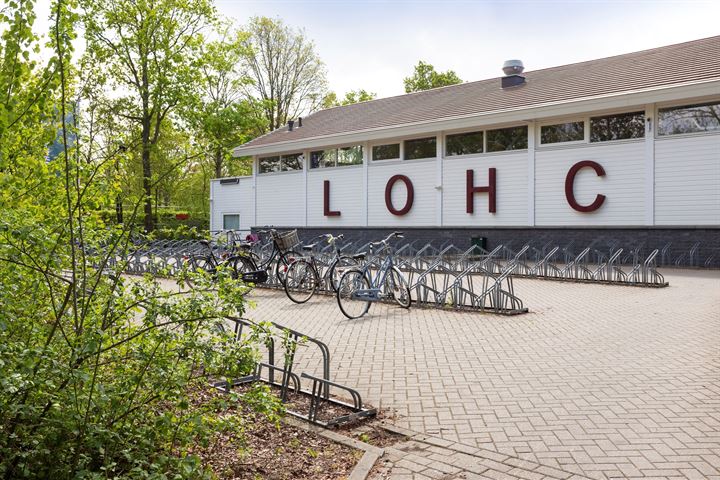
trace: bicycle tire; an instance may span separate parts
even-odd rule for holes
[[[188,271],[194,273],[198,273],[202,272],[212,277],[216,272],[216,268],[213,266],[212,261],[209,256],[203,255],[190,255],[188,258]],[[196,286],[190,275],[186,279],[187,286],[194,289]]]
[[[366,314],[370,307],[370,301],[353,299],[352,294],[357,290],[370,288],[370,284],[365,274],[361,270],[353,269],[345,272],[340,280],[336,296],[339,307],[341,311],[347,318],[352,319],[360,318]]]
[[[310,300],[317,290],[320,280],[317,272],[312,263],[304,259],[297,259],[289,265],[285,280],[284,286],[285,292],[289,299],[295,303],[302,304]]]
[[[242,279],[242,273],[253,272],[257,270],[257,265],[253,262],[251,258],[243,256],[236,256],[231,258],[229,262],[233,271],[233,278],[238,279]]]
[[[330,285],[334,292],[337,293],[340,280],[343,274],[350,269],[359,265],[358,261],[352,257],[342,255],[331,265],[328,275]]]
[[[411,304],[411,299],[409,286],[403,274],[397,267],[393,266],[385,280],[385,294],[390,294],[400,307],[408,309]]]
[[[284,252],[280,253],[277,262],[275,266],[275,277],[284,287],[285,281],[285,276],[290,263],[296,259],[302,257],[301,253],[291,250]]]

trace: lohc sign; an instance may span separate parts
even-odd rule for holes
[[[385,188],[385,202],[387,210],[394,215],[402,216],[411,211],[414,199],[414,188],[411,180],[406,175],[394,175],[388,181]],[[565,181],[565,194],[568,204],[576,211],[586,213],[598,210],[603,204],[605,200],[605,195],[597,194],[595,199],[590,205],[581,205],[576,199],[574,193],[574,183],[576,175],[584,168],[592,168],[599,177],[605,176],[605,169],[595,161],[586,160],[574,164],[567,173]],[[488,168],[488,185],[476,186],[474,182],[474,170],[470,169],[466,171],[466,213],[474,214],[474,204],[475,194],[482,193],[488,193],[488,212],[496,214],[496,168]],[[340,211],[335,211],[330,208],[330,181],[325,179],[323,197],[324,215],[329,217],[342,215]],[[398,183],[403,184],[407,192],[405,204],[399,208],[392,202],[392,192]]]

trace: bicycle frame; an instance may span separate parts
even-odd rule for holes
[[[334,254],[332,259],[324,270],[323,269],[322,275],[315,256],[311,252],[298,258],[304,259],[310,264],[314,271],[314,272],[319,279],[325,280],[329,279],[331,270],[333,265],[340,261],[342,254],[340,249],[333,240]],[[315,238],[321,239],[326,237],[325,235],[321,235]]]
[[[391,271],[394,264],[393,259],[393,255],[389,254],[383,261],[377,273],[374,277],[371,273],[371,268],[369,264],[365,265],[360,271],[367,277],[371,287],[368,289],[359,289],[352,293],[353,298],[360,300],[373,301],[382,301],[382,288],[389,272]]]

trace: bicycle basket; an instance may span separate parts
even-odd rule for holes
[[[297,230],[294,230],[286,232],[280,233],[275,237],[275,241],[281,251],[286,251],[291,249],[300,243],[298,237]]]

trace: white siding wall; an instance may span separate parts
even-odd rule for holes
[[[369,202],[368,222],[370,226],[434,226],[436,222],[435,212],[436,208],[435,194],[436,172],[435,159],[405,161],[384,165],[379,162],[369,166],[369,186],[368,190]],[[397,216],[390,213],[385,204],[385,190],[388,180],[393,176],[399,174],[405,175],[412,181],[414,190],[414,201],[411,209],[405,216]],[[406,195],[406,190],[403,182],[397,181],[394,186],[392,195],[394,208],[400,209],[405,205]]]
[[[254,195],[252,187],[252,177],[239,178],[239,184],[233,184],[221,185],[219,180],[213,180],[213,198],[211,216],[211,230],[216,231],[223,229],[223,214],[240,214],[240,230],[249,230],[254,224]]]
[[[444,158],[441,163],[443,188],[440,195],[435,188],[440,176],[436,159],[369,164],[366,185],[363,166],[260,175],[255,178],[257,189],[253,189],[253,177],[242,177],[238,184],[221,185],[217,179],[212,182],[211,230],[223,229],[223,214],[240,214],[240,229],[264,225],[330,227],[365,226],[378,227],[428,226],[448,226],[529,226],[531,191],[528,153],[524,151],[462,158]],[[604,144],[578,145],[552,148],[540,147],[535,151],[535,226],[612,226],[677,225],[720,226],[720,133],[655,139],[653,148],[646,148],[645,140]],[[414,203],[409,213],[403,216],[391,215],[384,202],[386,184],[391,177],[399,174],[409,177],[414,187]],[[569,170],[575,163],[591,159],[604,167],[607,176],[599,178],[591,168],[582,169],[576,177],[574,190],[577,201],[583,206],[592,203],[598,193],[607,197],[599,210],[589,213],[577,212],[570,207],[565,197],[564,184]],[[475,215],[466,214],[465,207],[467,169],[475,170],[475,186],[488,185],[488,168],[497,168],[497,213],[488,213],[488,194],[475,194]],[[323,212],[323,180],[331,181],[330,207],[341,212],[340,217],[324,217]],[[407,196],[403,182],[397,182],[393,191],[393,204],[401,209]],[[442,217],[436,210],[442,201]],[[652,182],[654,160],[654,197]]]
[[[360,226],[364,225],[363,199],[365,190],[362,165],[323,169],[311,169],[308,173],[308,226]],[[342,215],[329,217],[324,216],[323,204],[324,180],[330,180],[330,209],[336,211],[340,211]]]
[[[641,140],[636,142],[562,148],[536,151],[536,225],[541,226],[571,225],[577,226],[630,225],[644,225],[644,144]],[[600,209],[589,213],[581,213],[571,208],[566,199],[564,185],[567,173],[574,164],[584,160],[589,160],[599,163],[607,174],[603,177],[598,177],[592,168],[583,168],[576,176],[574,186],[575,198],[582,205],[587,205],[593,202],[597,194],[603,194],[607,197]]]
[[[527,170],[528,154],[524,151],[517,153],[507,153],[470,158],[443,158],[443,224],[449,226],[505,226],[528,225],[528,174]],[[488,186],[488,168],[496,168],[496,213],[488,213],[489,194],[485,193],[474,194],[474,214],[466,214],[466,171],[470,169],[474,170],[474,186]]]
[[[670,138],[657,139],[655,147],[655,224],[660,225],[720,225],[720,134],[678,138]]]
[[[303,171],[257,175],[257,221],[256,226],[272,225],[281,226],[302,226],[304,222],[305,208],[305,188]]]

